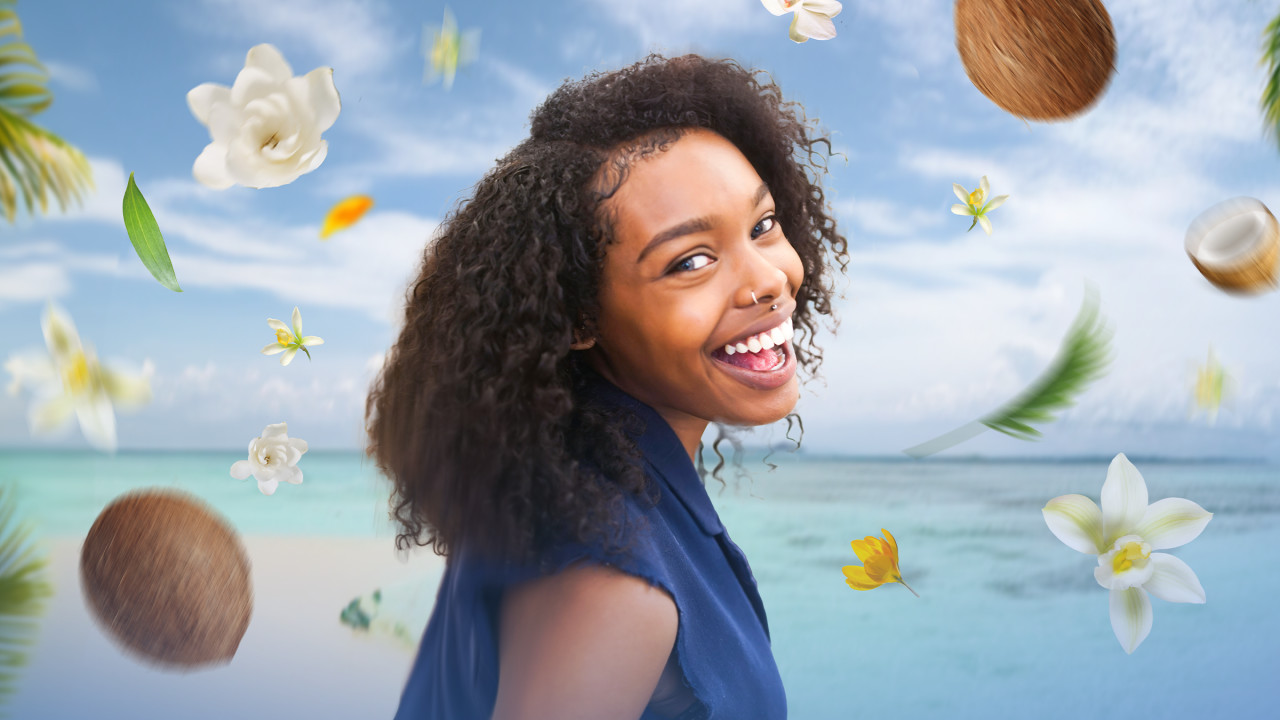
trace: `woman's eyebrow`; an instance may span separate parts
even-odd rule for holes
[[[637,263],[642,262],[648,253],[663,243],[686,235],[709,230],[713,227],[712,217],[703,216],[684,221],[657,233],[644,247],[637,258]],[[770,193],[767,184],[762,183],[754,193],[751,203],[753,210]]]

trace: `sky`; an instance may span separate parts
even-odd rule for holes
[[[997,107],[970,83],[956,50],[951,4],[940,0],[850,0],[836,19],[835,39],[795,44],[786,37],[790,17],[774,17],[756,0],[567,0],[557,3],[496,1],[452,7],[460,29],[481,31],[476,62],[460,70],[451,89],[424,80],[423,26],[440,24],[446,5],[430,0],[192,0],[184,3],[27,0],[17,6],[27,41],[49,69],[54,105],[35,120],[81,149],[92,164],[96,189],[82,207],[0,224],[0,358],[43,349],[39,318],[50,299],[65,309],[108,366],[127,370],[153,365],[151,404],[116,414],[121,449],[242,448],[268,424],[282,422],[314,449],[360,449],[367,387],[398,331],[405,290],[439,221],[503,153],[527,135],[529,112],[562,81],[632,63],[652,51],[728,57],[768,73],[831,138],[836,151],[823,187],[851,255],[836,309],[838,328],[821,336],[825,366],[802,391],[803,450],[823,454],[892,455],[990,412],[1017,394],[1050,364],[1091,283],[1114,335],[1110,369],[1032,443],[990,431],[947,454],[997,456],[1148,455],[1280,460],[1280,344],[1274,338],[1280,295],[1231,296],[1205,282],[1182,249],[1187,228],[1198,213],[1236,195],[1280,204],[1276,149],[1258,107],[1266,70],[1259,64],[1262,30],[1277,8],[1267,3],[1206,0],[1110,0],[1118,48],[1115,76],[1096,106],[1066,122],[1029,124]],[[210,190],[192,179],[192,164],[210,137],[185,104],[187,91],[204,82],[231,85],[251,46],[275,44],[298,75],[329,66],[342,102],[322,166],[281,188]],[[130,172],[151,205],[184,292],[172,293],[154,280],[135,255],[122,222],[121,201]],[[61,435],[32,436],[26,421],[31,395],[0,395],[0,448],[89,447],[73,421]],[[983,174],[1009,202],[992,213],[992,236],[950,213],[953,181],[972,189]],[[273,339],[267,318],[287,319],[297,305],[305,330],[326,342],[286,367],[258,352]],[[1214,424],[1191,402],[1195,373],[1212,346],[1234,386]],[[351,193],[367,193],[377,202],[360,223],[322,242],[317,235],[327,209]],[[758,430],[748,442],[780,442],[784,425]]]

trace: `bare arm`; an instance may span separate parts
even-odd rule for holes
[[[678,626],[678,612],[671,597],[643,580],[609,567],[581,565],[513,588],[503,600],[501,612],[499,686],[493,720],[637,720],[645,710],[673,648]]]

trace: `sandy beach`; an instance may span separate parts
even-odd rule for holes
[[[258,718],[313,720],[392,717],[413,658],[413,650],[357,632],[339,623],[340,612],[352,599],[379,587],[417,581],[430,585],[433,598],[444,561],[425,549],[406,556],[396,554],[393,538],[279,537],[256,535],[243,537],[252,565],[254,606],[252,618],[234,659],[227,665],[188,672],[157,668],[120,649],[97,624],[81,594],[77,562],[83,537],[44,537],[41,546],[55,590],[43,618],[38,641],[28,653],[28,665],[20,671],[15,695],[2,708],[8,716],[28,720],[141,719]]]

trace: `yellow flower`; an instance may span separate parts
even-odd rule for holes
[[[860,566],[850,565],[842,568],[847,584],[852,588],[858,590],[870,590],[889,582],[898,582],[918,597],[917,593],[907,585],[901,576],[898,566],[898,550],[896,541],[889,531],[882,529],[884,539],[870,535],[861,540],[851,541],[853,551],[864,564]]]
[[[453,13],[446,6],[442,24],[438,27],[424,27],[424,52],[427,62],[424,78],[424,83],[431,83],[438,77],[443,77],[443,85],[446,90],[451,88],[458,69],[474,61],[478,51],[480,32],[477,28],[463,33],[459,32]]]
[[[281,359],[281,365],[286,366],[290,363],[297,351],[302,350],[310,358],[308,347],[325,343],[322,338],[315,336],[303,336],[299,309],[295,306],[292,316],[292,328],[281,321],[274,319],[268,319],[268,324],[276,333],[277,341],[263,348],[262,354],[269,355],[284,353]]]
[[[1227,374],[1210,347],[1206,364],[1198,369],[1194,395],[1196,407],[1207,412],[1210,425],[1214,424],[1229,383]]]
[[[997,196],[988,203],[984,205],[990,189],[987,177],[983,176],[980,181],[980,186],[971,192],[966,191],[961,185],[953,182],[953,190],[958,198],[966,204],[954,204],[951,208],[951,212],[958,215],[968,215],[974,218],[968,230],[972,230],[975,225],[980,223],[989,236],[992,232],[992,226],[985,214],[1001,206],[1007,199],[1008,195]]]

